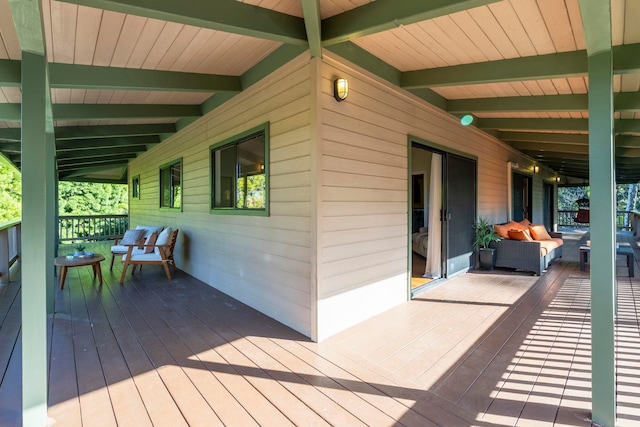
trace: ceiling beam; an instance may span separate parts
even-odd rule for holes
[[[17,142],[21,141],[21,129],[19,128],[1,128],[0,131],[0,141],[13,141]]]
[[[401,72],[397,69],[368,52],[352,42],[346,42],[326,47],[328,50],[338,55],[364,69],[388,81],[397,86],[400,86],[401,76]]]
[[[156,135],[147,135],[143,136],[129,137],[100,138],[65,140],[56,140],[56,148],[58,152],[66,151],[106,148],[112,148],[136,146],[144,146],[157,144],[160,142],[160,138]],[[2,146],[0,145],[0,150]]]
[[[372,34],[423,21],[496,2],[498,0],[433,0],[429,1],[419,0],[378,0],[323,20],[322,25],[323,45],[326,46],[339,43]]]
[[[411,71],[402,73],[400,87],[407,89],[426,87],[433,87],[490,83],[570,77],[587,74],[587,50],[576,51],[485,62]],[[618,46],[613,49],[613,68],[615,74],[623,74],[636,73],[640,71],[640,44]]]
[[[588,134],[576,134],[558,133],[536,132],[501,131],[497,133],[497,138],[504,141],[511,141],[534,142],[551,144],[556,143],[584,145],[588,145]]]
[[[12,103],[14,104],[6,103],[0,103],[0,121],[15,122],[21,122],[21,104]]]
[[[588,119],[562,119],[508,118],[479,118],[477,127],[483,129],[518,130],[531,130],[584,131],[588,131]]]
[[[21,143],[19,142],[14,142],[10,143],[0,143],[0,152],[9,153],[20,153],[21,151]]]
[[[82,165],[75,167],[69,166],[60,171],[60,177],[65,178],[73,176],[81,176],[86,174],[100,172],[105,170],[109,170],[119,166],[126,167],[128,164],[128,160],[114,160],[105,162],[100,165],[93,167],[82,166]]]
[[[614,61],[613,64],[614,74],[628,74],[640,72],[640,44],[632,44],[628,45],[621,45],[612,47],[612,52]]]
[[[493,112],[577,112],[588,111],[588,94],[573,94],[571,95],[553,95],[483,98],[460,99],[447,101],[447,111],[454,114]],[[640,111],[640,92],[621,92],[614,94],[614,108],[616,112],[635,112]]]
[[[588,95],[584,94],[573,94],[571,95],[522,96],[516,97],[503,97],[447,100],[447,111],[454,114],[476,113],[487,112],[567,112],[588,111]]]
[[[579,145],[555,143],[556,144],[543,144],[535,142],[508,142],[512,147],[520,151],[529,151],[544,155],[550,152],[573,154],[588,154],[589,150],[588,145]]]
[[[313,57],[322,57],[321,31],[321,21],[320,10],[318,0],[301,0],[305,26],[307,38],[311,55]]]
[[[55,63],[50,63],[50,71],[51,87],[60,88],[102,89],[117,90],[181,91],[202,92],[214,92],[223,91],[238,92],[242,90],[241,82],[239,77],[233,76],[154,70],[108,67]]]
[[[614,98],[614,111],[619,112],[636,112],[640,111],[640,93],[636,92],[621,92],[613,94]]]
[[[17,60],[1,59],[0,62],[0,86],[9,87],[19,87],[21,84],[21,61]]]
[[[204,28],[282,42],[290,44],[307,46],[306,34],[303,19],[268,9],[232,0],[216,0],[215,3],[200,1],[158,1],[136,0],[63,0],[64,2],[151,18]]]
[[[126,154],[116,154],[105,156],[99,159],[95,159],[91,158],[87,159],[62,159],[58,160],[58,170],[64,170],[75,169],[81,167],[85,167],[93,165],[98,165],[106,163],[117,162],[121,162],[136,158],[136,153],[128,153]]]
[[[636,133],[640,133],[640,120],[630,119],[618,119],[614,121],[614,129],[616,133],[630,133],[634,134]]]
[[[525,80],[548,79],[562,77],[567,77],[583,75],[587,73],[587,58],[586,51],[568,52],[528,57],[485,62],[403,72],[401,78],[401,87],[407,89],[417,88],[504,82]]]
[[[640,148],[640,136],[619,135],[615,135],[615,144],[617,148]]]
[[[542,159],[547,160],[554,159],[564,161],[576,162],[583,161],[588,162],[588,154],[571,153],[551,152],[546,152],[542,153],[537,151],[527,150],[522,150],[522,152],[531,157],[537,160]]]
[[[143,118],[169,118],[192,117],[201,117],[202,113],[200,105],[181,105],[139,104],[56,104],[52,105],[53,113],[54,120],[101,120],[120,119]],[[20,122],[21,118],[21,109],[20,104],[0,104],[0,121]]]
[[[59,162],[63,160],[76,159],[97,159],[95,158],[103,159],[110,156],[126,154],[137,154],[146,151],[146,146],[135,145],[137,146],[128,146],[112,148],[82,149],[58,152],[56,156]]]
[[[53,107],[53,115],[56,120],[101,120],[120,119],[143,118],[163,118],[198,117],[202,116],[200,105],[175,105],[141,104],[137,105],[131,104],[55,104]]]
[[[171,123],[159,124],[143,124],[121,125],[83,126],[70,126],[58,127],[54,128],[55,134],[56,141],[65,140],[99,138],[129,137],[149,135],[170,134],[177,132],[175,124]],[[2,131],[6,129],[0,129],[0,139],[4,139]]]

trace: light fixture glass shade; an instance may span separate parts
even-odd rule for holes
[[[467,126],[473,123],[474,117],[470,114],[465,114],[467,115],[462,116],[460,120],[460,121],[463,126]]]
[[[561,181],[561,180],[560,176],[556,176],[555,178],[555,182],[558,183],[562,182]]]
[[[347,98],[349,89],[347,79],[343,78],[339,78],[334,81],[334,97],[338,102],[342,101]]]
[[[540,169],[541,168],[537,165],[535,165],[534,168],[534,172],[535,174],[539,173]]]

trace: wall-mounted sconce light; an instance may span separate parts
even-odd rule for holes
[[[555,178],[555,182],[558,183],[562,182],[561,181],[561,180],[560,176],[556,176]]]
[[[347,79],[343,78],[339,78],[334,81],[334,98],[339,102],[340,102],[347,98],[349,90],[348,83]]]
[[[533,169],[535,174],[538,174],[540,170],[540,167],[538,165],[534,165],[534,169]]]
[[[461,117],[460,122],[463,126],[467,126],[472,124],[474,120],[474,116],[470,114],[466,114]]]
[[[265,170],[265,166],[264,163],[260,163],[259,166],[260,170],[263,171]]]

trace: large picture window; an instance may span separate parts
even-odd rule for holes
[[[160,208],[166,208],[181,209],[182,203],[182,158],[160,167]]]
[[[216,213],[230,213],[268,215],[268,123],[217,144],[211,147],[211,167],[212,171],[211,196],[211,210]]]

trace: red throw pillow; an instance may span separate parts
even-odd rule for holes
[[[528,241],[532,241],[532,239],[530,235],[528,230],[509,230],[508,235],[509,233],[509,238],[513,240]]]

